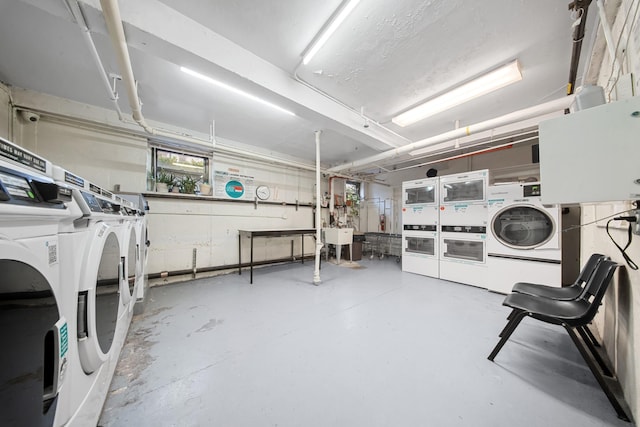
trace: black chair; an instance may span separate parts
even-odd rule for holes
[[[580,296],[584,286],[591,276],[600,262],[608,258],[607,256],[595,253],[591,255],[587,262],[584,266],[579,275],[572,285],[565,287],[556,287],[540,284],[524,282],[518,282],[513,286],[512,293],[517,293],[530,295],[559,300],[572,300]]]
[[[595,253],[591,255],[587,262],[572,285],[565,287],[557,287],[540,284],[525,282],[518,282],[513,286],[512,293],[517,293],[565,301],[572,300],[580,296],[585,285],[599,264],[608,257],[604,255]],[[592,344],[599,347],[599,342],[587,326],[584,326],[584,330],[588,335]],[[508,317],[509,321],[513,315],[513,311]],[[499,334],[500,338],[504,334],[504,330]]]
[[[593,346],[584,328],[593,320],[618,265],[614,262],[609,260],[602,260],[597,266],[578,297],[572,300],[559,300],[524,294],[512,293],[505,298],[503,305],[513,308],[508,324],[503,330],[500,340],[487,359],[493,361],[499,352],[523,319],[528,316],[547,323],[559,325],[564,327],[583,357],[616,411],[619,417],[628,421],[631,419],[629,408],[624,400],[620,384],[605,360],[603,355]]]

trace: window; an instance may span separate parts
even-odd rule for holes
[[[194,154],[179,152],[157,147],[152,147],[152,162],[149,180],[151,184],[149,190],[192,193],[196,190],[197,184],[210,183],[209,158],[204,156]],[[162,184],[167,184],[167,189],[165,190]]]
[[[345,191],[346,195],[345,200],[348,207],[350,207],[348,214],[354,217],[359,217],[359,209],[360,195],[361,183],[352,181],[346,181]]]

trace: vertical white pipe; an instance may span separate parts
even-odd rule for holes
[[[315,264],[313,282],[316,286],[321,283],[320,272],[320,264],[321,250],[323,246],[322,239],[321,208],[321,180],[320,157],[320,137],[321,131],[315,131],[316,155],[316,210],[315,214],[316,230],[316,241]]]
[[[612,63],[614,63],[616,68],[619,69],[619,65],[615,49],[615,44],[609,23],[608,24],[605,8],[602,0],[596,0],[597,5],[602,28],[606,43]]]

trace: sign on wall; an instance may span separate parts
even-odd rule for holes
[[[214,173],[214,196],[216,197],[240,200],[253,199],[255,191],[254,177],[240,174],[238,169],[229,168],[227,171],[220,171],[216,170]]]

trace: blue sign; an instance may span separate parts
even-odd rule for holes
[[[226,193],[229,197],[237,199],[243,196],[244,192],[244,186],[241,182],[233,180],[226,183],[225,189]]]

